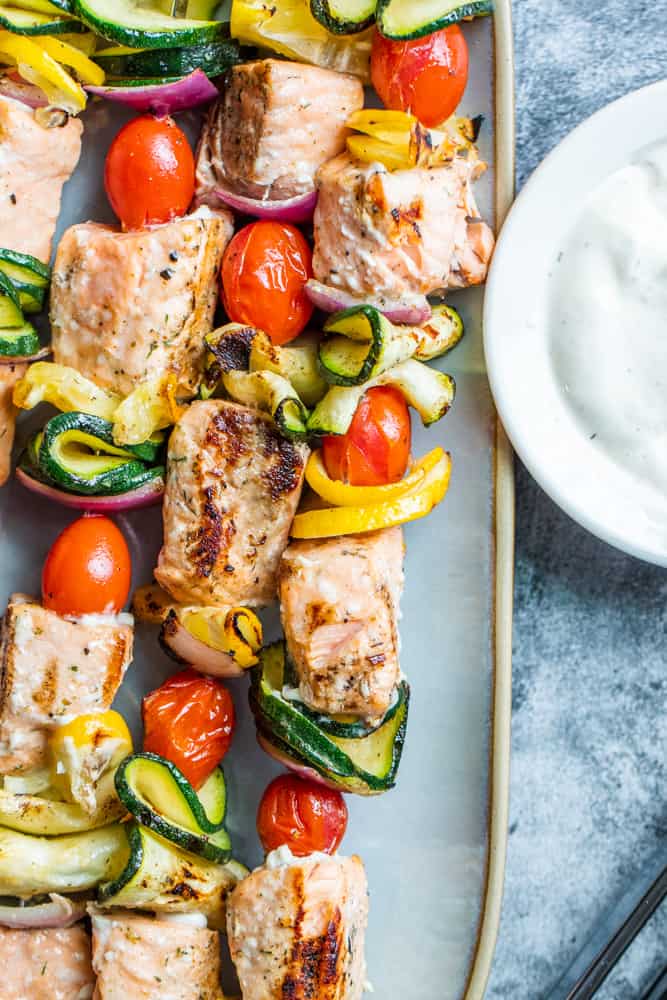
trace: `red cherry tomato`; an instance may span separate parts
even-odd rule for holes
[[[294,855],[302,857],[318,851],[332,854],[337,850],[345,834],[348,820],[348,811],[342,795],[337,791],[296,776],[285,774],[272,781],[265,791],[259,806],[257,817],[257,827],[259,836],[264,848],[268,852],[286,844]]]
[[[350,427],[345,435],[324,437],[322,446],[325,468],[331,478],[357,486],[379,485],[396,482],[403,478],[409,461],[411,433],[411,424],[409,410],[401,391],[389,386],[378,386],[367,391],[358,406]]]
[[[235,235],[225,251],[221,274],[223,303],[231,321],[248,324],[263,330],[275,344],[283,344],[295,338],[305,327],[313,312],[313,307],[304,290],[307,280],[312,277],[312,252],[303,234],[292,225],[268,221],[260,221],[247,225]]]
[[[468,50],[464,35],[458,25],[453,25],[425,37],[405,42],[393,41],[376,33],[373,41],[371,61],[371,77],[374,88],[387,108],[411,112],[427,127],[433,127],[442,123],[454,113],[464,93],[468,76]]]
[[[232,699],[227,689],[216,679],[202,675],[191,669],[186,669],[169,678],[163,685],[144,697],[142,707],[144,730],[144,750],[160,755],[175,764],[195,788],[199,788],[210,775],[229,749],[235,725],[235,715]]]
[[[113,141],[106,159],[104,182],[108,198],[114,211],[125,229],[139,229],[149,224],[163,223],[186,213],[194,194],[195,180],[194,157],[186,136],[171,118],[157,118],[148,115],[134,118],[122,128]]]
[[[84,515],[69,525],[58,537],[49,551],[42,573],[42,588],[43,606],[59,614],[76,616],[99,613],[119,613],[126,603],[131,583],[131,557],[123,534],[109,518],[101,515]]]

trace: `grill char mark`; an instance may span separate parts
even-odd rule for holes
[[[292,894],[297,906],[293,929],[293,942],[288,969],[281,987],[281,1000],[335,1000],[340,994],[337,987],[340,979],[342,913],[336,906],[323,935],[308,938],[303,936],[304,905],[306,898],[303,873],[299,868],[293,872]]]

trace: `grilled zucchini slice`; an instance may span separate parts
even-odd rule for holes
[[[210,20],[199,20],[192,18],[177,18],[165,13],[158,0],[151,2],[139,0],[74,0],[75,12],[87,26],[104,37],[123,45],[138,48],[171,48],[225,40],[228,34],[228,27],[221,22]]]
[[[44,289],[48,287],[51,277],[51,269],[36,258],[30,255],[11,250],[0,248],[0,270],[13,282],[26,284]]]
[[[452,377],[411,358],[391,368],[362,385],[347,387],[334,386],[315,408],[308,421],[308,430],[315,435],[341,435],[347,433],[361,398],[368,389],[377,385],[391,385],[401,390],[409,405],[418,411],[424,425],[429,426],[445,415],[451,406],[455,395],[455,383]]]
[[[183,78],[199,68],[210,77],[220,76],[240,60],[238,44],[230,40],[213,43],[206,43],[181,48],[136,50],[123,47],[106,48],[94,54],[94,59],[105,71],[109,78],[158,77]]]
[[[43,13],[31,10],[16,9],[12,7],[0,5],[0,26],[17,34],[32,36],[61,34],[65,32],[69,33],[85,31],[85,27],[76,20],[61,12],[56,9],[55,13]]]
[[[310,7],[313,17],[329,31],[334,34],[352,34],[362,31],[374,22],[377,4],[377,0],[310,0]]]
[[[222,769],[217,767],[198,793],[175,765],[158,755],[146,752],[130,755],[120,764],[115,777],[116,790],[119,798],[126,808],[138,821],[181,849],[220,864],[226,863],[231,857],[231,842],[224,825],[226,806],[226,785]]]
[[[310,718],[301,713],[297,706],[283,696],[285,669],[285,647],[282,641],[263,649],[259,666],[253,670],[250,701],[259,732],[281,752],[286,753],[296,762],[314,769],[330,782],[344,790],[363,795],[380,794],[394,786],[402,752],[407,722],[409,689],[405,682],[399,686],[397,701],[380,725],[364,737],[345,737],[325,732]]]
[[[330,384],[348,386],[359,385],[412,357],[424,360],[435,358],[451,349],[463,334],[463,322],[456,310],[446,305],[436,306],[429,321],[422,326],[395,325],[373,306],[363,304],[338,312],[328,320],[324,328],[326,335],[319,348],[319,364],[325,378]]]
[[[37,332],[30,322],[24,321],[21,325],[11,328],[0,328],[0,355],[7,357],[28,357],[36,353],[41,348]],[[2,300],[0,297],[0,309]]]
[[[14,286],[13,282],[2,272],[0,272],[0,328],[5,329],[15,329],[24,326],[24,318],[20,303],[19,294]]]
[[[383,36],[397,40],[407,40],[425,36],[464,19],[490,14],[493,9],[493,0],[430,0],[378,0],[377,20],[378,28]]]
[[[250,371],[270,371],[288,380],[303,403],[308,407],[314,406],[326,393],[328,386],[320,372],[318,364],[318,349],[321,337],[315,333],[305,333],[285,345],[274,345],[264,331],[257,331],[250,348],[249,363]]]
[[[116,879],[127,865],[130,852],[124,828],[121,824],[111,824],[95,830],[71,835],[45,838],[18,832],[0,827],[0,895],[27,897],[38,894],[54,892],[59,893],[79,892],[93,888],[105,881]]]
[[[165,913],[199,912],[205,914],[212,929],[225,929],[225,897],[247,873],[247,869],[237,861],[230,861],[225,865],[216,864],[180,850],[148,828],[134,823],[124,824],[126,865],[120,873],[100,887],[98,904],[103,907],[122,907]]]
[[[116,495],[132,490],[165,473],[162,466],[150,466],[145,464],[154,461],[158,445],[149,442],[136,446],[119,447],[114,444],[112,424],[99,417],[79,412],[61,413],[50,420],[43,429],[37,460],[38,471],[43,478],[67,491],[84,495]]]
[[[222,385],[232,400],[270,413],[281,433],[286,437],[298,440],[307,438],[309,413],[290,383],[284,377],[268,371],[247,372],[231,371],[222,375]]]

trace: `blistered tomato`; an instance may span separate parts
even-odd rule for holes
[[[409,461],[411,434],[411,424],[409,410],[401,391],[389,386],[379,386],[368,390],[360,402],[350,427],[345,435],[324,437],[322,447],[322,456],[329,477],[356,486],[374,486],[396,482],[403,478]]]
[[[200,674],[190,668],[173,676],[143,699],[142,712],[145,732],[144,749],[162,756],[176,765],[196,789],[200,787],[210,775],[228,751],[235,727],[235,716],[233,702],[229,692],[220,681]]]
[[[257,818],[257,828],[260,839],[267,852],[286,844],[295,856],[306,856],[317,851],[333,854],[338,848],[347,829],[348,813],[343,797],[339,792],[295,775],[286,774],[275,779],[266,789],[259,806]]]
[[[303,234],[294,226],[278,222],[260,221],[246,226],[235,235],[225,251],[221,275],[223,300],[226,312],[232,321],[250,325],[264,331],[275,344],[283,344],[293,339],[303,331],[313,312],[313,307],[305,292],[305,284],[312,275],[312,252]]]

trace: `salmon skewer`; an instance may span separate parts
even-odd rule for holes
[[[40,123],[35,112],[18,101],[0,95],[0,222],[2,226],[1,247],[32,255],[45,263],[50,260],[52,241],[60,209],[62,188],[74,171],[80,156],[83,126],[80,120],[67,117],[66,112],[54,112],[52,127]]]
[[[287,199],[314,190],[316,170],[325,162],[342,151],[349,131],[346,122],[351,113],[363,107],[364,96],[362,84],[354,77],[313,66],[273,59],[268,59],[233,67],[227,75],[223,97],[211,108],[200,139],[197,161],[197,199],[206,201],[217,186],[232,186],[238,193],[256,198]]]
[[[156,580],[178,603],[223,606],[242,604],[253,606],[271,603],[276,597],[278,566],[301,494],[308,448],[281,437],[270,416],[224,400],[195,401],[178,422],[170,438],[167,480],[163,511],[164,542],[155,573]]]
[[[27,598],[15,594],[10,601],[3,620],[0,648],[0,774],[21,773],[46,764],[48,733],[68,718],[109,709],[132,658],[133,630],[130,617],[92,616],[76,621],[65,619]]]
[[[94,1000],[225,1000],[220,985],[220,958],[218,933],[207,929],[205,919],[164,918],[158,919],[123,911],[104,914],[92,908],[93,948],[93,967],[97,977]]]
[[[271,854],[264,865],[238,884],[228,900],[227,923],[228,942],[242,990],[243,1000],[310,1000],[361,1000],[365,979],[364,943],[368,912],[367,882],[363,865],[358,857],[344,858],[338,856],[316,855],[295,859],[285,847]]]
[[[401,528],[390,528],[367,535],[292,542],[283,555],[280,568],[279,589],[282,622],[289,652],[298,676],[300,697],[309,707],[327,714],[350,714],[372,721],[381,719],[390,707],[400,675],[398,626],[399,604],[403,586],[404,545]]]
[[[194,395],[201,376],[205,353],[204,335],[210,331],[218,295],[217,277],[222,255],[233,232],[232,215],[203,208],[192,215],[144,230],[124,232],[94,222],[72,226],[64,233],[57,252],[53,271],[50,312],[54,362],[72,367],[101,386],[127,396],[140,382],[172,371],[181,395]]]
[[[0,962],[2,966],[2,995],[5,1000],[89,1000],[93,996],[94,980],[91,958],[91,942],[81,924],[67,928],[19,930],[0,928]]]
[[[314,222],[315,230],[314,273],[318,281],[361,298],[368,296],[398,300],[484,282],[494,244],[492,230],[480,219],[471,184],[483,167],[479,161],[458,157],[442,166],[389,171],[379,163],[362,163],[345,152],[321,167],[317,177],[319,196]]]

